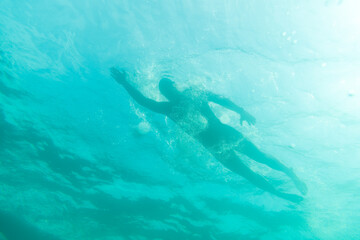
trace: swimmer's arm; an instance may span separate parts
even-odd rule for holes
[[[168,111],[169,107],[169,103],[167,102],[158,102],[153,100],[146,97],[139,91],[128,83],[126,73],[123,71],[121,72],[115,68],[111,68],[110,70],[113,78],[121,85],[125,88],[128,93],[133,97],[136,102],[145,107],[155,112],[166,114]]]
[[[216,94],[212,93],[208,93],[208,100],[210,101],[218,104],[241,115],[241,122],[246,121],[250,124],[255,124],[256,120],[253,116],[242,108],[238,106],[230,100],[226,98]]]

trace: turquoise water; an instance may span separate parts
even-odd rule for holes
[[[0,233],[0,239],[94,239],[98,240],[149,239],[272,239],[360,239],[360,209],[359,198],[360,116],[360,59],[359,4],[356,0],[281,1],[188,1],[139,1],[75,1],[63,0],[41,1],[1,0],[0,5]],[[181,89],[193,87],[225,96],[256,117],[256,125],[240,124],[238,115],[214,104],[210,105],[221,121],[240,131],[263,151],[272,154],[297,174],[309,187],[302,203],[296,204],[279,198],[256,187],[240,176],[228,170],[205,149],[170,120],[141,106],[111,77],[109,68],[114,66],[127,71],[132,85],[154,100],[164,101],[156,85],[163,76],[171,77]],[[299,194],[285,175],[244,157],[243,161],[277,188],[285,192]]]

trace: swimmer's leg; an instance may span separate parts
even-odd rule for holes
[[[299,179],[295,174],[292,169],[287,167],[278,160],[270,155],[264,153],[259,150],[254,144],[249,141],[245,139],[244,139],[239,146],[237,150],[242,153],[246,155],[252,159],[258,162],[266,165],[275,170],[283,172],[292,179],[292,180],[297,188],[301,193],[305,195],[307,193],[307,189],[306,184]]]
[[[241,161],[234,151],[230,151],[217,156],[218,160],[227,168],[233,172],[238,174],[242,176],[256,186],[260,188],[281,198],[294,202],[299,202],[304,199],[300,196],[293,194],[288,194],[280,192],[273,187],[267,180],[260,175],[255,173],[244,164]]]

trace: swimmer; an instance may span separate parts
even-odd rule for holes
[[[222,123],[215,115],[209,106],[209,102],[213,102],[240,114],[241,118],[241,122],[245,121],[251,124],[255,124],[256,119],[242,108],[238,106],[228,99],[210,92],[201,92],[190,89],[179,91],[176,87],[174,82],[168,78],[164,78],[160,80],[159,87],[161,94],[165,96],[168,101],[162,102],[158,102],[148,98],[143,95],[128,82],[126,72],[111,68],[112,77],[132,96],[137,103],[153,111],[168,117],[181,127],[184,131],[199,142],[225,167],[235,173],[244,177],[254,185],[281,198],[297,203],[304,199],[302,196],[286,193],[279,191],[274,187],[262,176],[254,172],[242,162],[237,152],[243,154],[256,161],[266,165],[275,170],[280,171],[287,175],[293,182],[298,190],[304,195],[307,193],[307,187],[295,174],[292,169],[287,167],[274,157],[261,151],[238,131],[231,127]]]

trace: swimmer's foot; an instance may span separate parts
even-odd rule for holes
[[[290,201],[296,203],[300,203],[303,199],[303,197],[295,194],[282,193],[281,192],[278,196],[282,198]]]
[[[306,195],[308,190],[306,184],[300,180],[298,178],[296,182],[295,180],[294,183],[296,187],[302,194],[302,195]]]
[[[306,184],[298,178],[295,174],[292,169],[291,169],[289,173],[289,177],[291,178],[294,183],[296,187],[301,193],[302,195],[306,195],[308,190]]]

